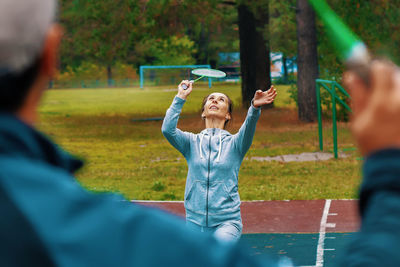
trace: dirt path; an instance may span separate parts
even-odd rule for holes
[[[321,161],[328,160],[334,158],[334,157],[333,153],[319,152],[308,152],[310,153],[293,154],[283,155],[272,157],[251,157],[250,160],[265,161],[271,161],[290,162],[295,161],[299,162],[312,161]],[[344,153],[339,153],[338,157],[341,158],[346,158],[348,155]]]

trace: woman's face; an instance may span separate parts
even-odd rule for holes
[[[225,94],[216,92],[209,95],[204,105],[204,109],[202,115],[203,118],[217,118],[225,120],[230,120],[231,116],[229,112],[229,100],[227,96]]]

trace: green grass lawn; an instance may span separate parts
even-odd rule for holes
[[[141,90],[137,88],[48,90],[41,106],[39,128],[69,151],[85,160],[87,165],[77,175],[80,182],[89,189],[95,191],[110,191],[122,193],[127,199],[183,200],[185,182],[187,167],[184,159],[166,140],[160,132],[162,121],[133,121],[131,119],[161,117],[169,106],[176,92],[172,86]],[[277,86],[278,94],[274,109],[263,110],[252,146],[243,162],[239,176],[239,189],[242,200],[349,198],[356,198],[360,177],[360,161],[355,151],[350,151],[349,158],[320,162],[295,162],[291,163],[269,162],[259,162],[248,159],[253,156],[269,156],[318,151],[318,142],[317,123],[306,124],[298,121],[295,104],[290,101],[286,86]],[[203,130],[199,110],[203,97],[211,92],[216,91],[228,94],[233,100],[235,105],[232,124],[227,130],[235,134],[246,116],[246,110],[239,107],[240,99],[240,86],[236,84],[215,84],[211,90],[199,82],[185,105],[179,126],[183,130],[197,132]],[[340,123],[338,127],[339,149],[351,148],[355,146],[346,123]],[[324,139],[327,150],[332,149],[331,122],[324,122]]]

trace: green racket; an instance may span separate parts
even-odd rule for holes
[[[351,31],[351,29],[341,20],[339,16],[335,14],[333,10],[329,7],[325,0],[309,0],[310,3],[323,22],[328,34],[332,40],[338,52],[342,59],[346,61],[353,60],[359,60],[363,57],[368,56],[368,53],[365,45],[357,35]]]
[[[203,68],[199,68],[197,69],[193,69],[191,72],[191,73],[200,77],[194,80],[188,81],[191,83],[193,83],[205,77],[210,78],[222,78],[226,77],[226,73],[222,71],[214,69]],[[182,84],[182,88],[185,90],[189,87],[185,84]]]
[[[371,58],[366,46],[360,38],[354,33],[351,30],[328,5],[325,0],[309,0],[309,2],[323,22],[327,32],[334,44],[338,53],[349,69],[356,71],[363,80],[368,83],[369,69],[369,65]]]

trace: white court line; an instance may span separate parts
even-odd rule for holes
[[[322,267],[324,262],[324,246],[325,236],[327,224],[327,219],[331,203],[330,199],[325,200],[325,204],[321,220],[320,227],[318,244],[317,248],[316,267]]]

